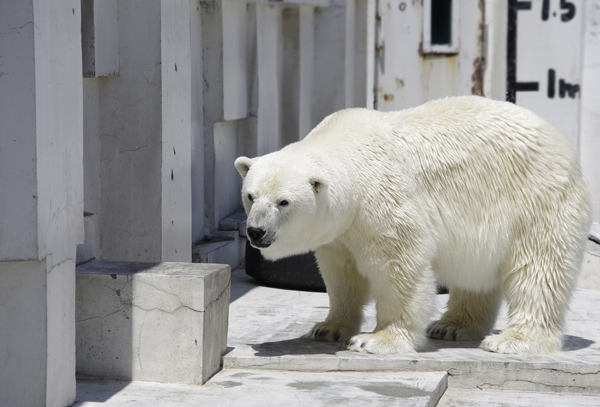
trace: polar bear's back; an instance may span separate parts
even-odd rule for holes
[[[380,161],[393,160],[407,161],[418,166],[417,172],[441,170],[477,162],[491,161],[508,160],[507,164],[515,166],[534,164],[538,161],[535,157],[552,159],[554,165],[569,168],[577,165],[577,156],[572,145],[559,131],[545,120],[530,111],[512,104],[474,96],[463,96],[432,101],[417,107],[395,112],[383,112],[366,109],[348,109],[332,114],[314,129],[302,144],[317,147],[319,151],[331,157],[359,157],[377,160],[369,163],[373,165]]]
[[[433,266],[439,269],[438,279],[451,285],[459,281],[466,288],[483,289],[497,284],[488,272],[498,269],[508,254],[517,251],[524,240],[523,235],[542,224],[539,234],[549,236],[554,232],[567,240],[565,252],[574,253],[573,246],[579,244],[586,230],[589,216],[589,203],[576,152],[569,142],[556,128],[532,112],[509,103],[495,101],[479,97],[458,97],[429,102],[418,107],[396,112],[380,112],[364,109],[349,109],[330,116],[298,146],[327,158],[326,166],[333,163],[344,168],[338,172],[352,179],[353,194],[359,197],[365,224],[376,233],[384,233],[389,224],[405,225],[410,222],[413,233],[435,236],[436,258]],[[369,233],[366,226],[359,233]],[[444,275],[452,277],[445,281]]]

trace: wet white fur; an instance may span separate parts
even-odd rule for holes
[[[567,140],[549,123],[529,111],[511,104],[477,97],[458,97],[435,101],[399,112],[382,112],[364,109],[343,110],[326,118],[304,140],[257,159],[237,158],[236,166],[244,179],[242,194],[249,226],[265,228],[274,240],[270,247],[261,250],[266,259],[274,259],[314,250],[330,297],[330,315],[308,334],[315,339],[348,341],[349,350],[374,353],[410,352],[422,346],[435,303],[435,280],[451,289],[447,312],[427,330],[431,338],[478,341],[491,331],[502,296],[508,301],[510,322],[508,328],[499,335],[488,335],[482,342],[483,349],[503,353],[549,353],[561,350],[563,321],[582,257],[582,249],[589,223],[589,201],[576,153]],[[377,326],[373,334],[360,334],[362,308],[371,294],[377,302]],[[283,198],[290,203],[286,206],[277,205]],[[320,188],[313,188],[315,178]]]

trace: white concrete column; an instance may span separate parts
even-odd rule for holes
[[[281,41],[279,58],[281,67],[280,98],[281,103],[279,120],[280,124],[280,135],[279,139],[281,147],[300,140],[299,127],[300,97],[301,54],[300,47],[300,7],[295,6],[291,7],[282,6],[281,11]]]
[[[102,205],[99,222],[103,258],[134,261],[191,261],[191,117],[190,1],[186,0],[119,0],[118,8],[119,75],[99,79],[98,127],[101,146],[101,193]]]
[[[314,31],[314,7],[310,6],[300,6],[299,29],[299,58],[300,62],[299,73],[299,137],[303,138],[313,129],[312,118],[313,77],[314,71],[314,54],[315,42]]]
[[[204,102],[203,111],[204,153],[204,213],[199,215],[203,217],[204,235],[212,235],[218,228],[218,219],[216,215],[215,194],[216,184],[215,179],[216,167],[215,140],[216,124],[224,120],[224,96],[223,33],[223,15],[222,2],[218,0],[201,0],[199,4],[201,15],[202,54],[203,82],[203,98]]]
[[[191,190],[191,65],[189,0],[161,0],[161,79],[162,131],[162,195],[161,199],[162,233],[161,261],[177,261],[190,262],[192,245]]]
[[[190,28],[191,36],[190,40],[191,72],[191,175],[192,207],[192,243],[201,240],[205,234],[205,209],[204,164],[205,149],[204,144],[204,92],[202,46],[203,42],[202,31],[202,14],[199,0],[190,0]]]
[[[600,0],[590,0],[586,4],[583,65],[581,95],[580,154],[584,174],[592,199],[593,214],[592,218],[594,222],[600,222],[600,139],[598,135],[600,131]]]
[[[237,0],[222,0],[223,59],[223,75],[224,79],[223,83],[224,101],[224,120],[234,120],[246,118],[248,113],[247,78],[247,57],[246,53],[247,47],[246,39],[247,33],[247,7],[246,2]]]
[[[346,107],[346,8],[344,3],[339,5],[334,3],[329,7],[315,9],[315,23],[314,78],[312,106],[312,122],[313,127],[329,114]]]
[[[257,30],[257,53],[258,75],[258,138],[257,143],[258,155],[263,155],[270,152],[278,150],[281,146],[279,141],[281,128],[280,124],[281,88],[281,41],[282,34],[281,19],[281,8],[274,4],[256,4]]]
[[[346,34],[345,53],[345,107],[350,108],[356,106],[355,95],[355,84],[356,78],[355,74],[356,56],[356,0],[346,0],[346,25],[345,30]]]
[[[51,3],[40,0],[6,0],[0,6],[0,147],[0,406],[66,406],[75,401],[75,264],[76,244],[83,242],[83,134],[81,25],[80,0],[61,0]]]

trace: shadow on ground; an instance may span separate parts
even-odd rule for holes
[[[336,342],[320,342],[305,338],[298,338],[250,345],[256,351],[255,356],[259,357],[263,356],[267,357],[289,355],[312,355],[325,354],[334,355],[338,352],[346,349],[344,343]]]
[[[75,403],[71,407],[77,407],[86,402],[104,403],[105,402],[128,386],[131,382],[127,380],[125,381],[95,380],[78,378],[77,383],[77,394]]]
[[[334,355],[338,352],[345,350],[345,344],[337,342],[320,342],[301,337],[292,339],[254,344],[251,345],[256,357],[269,357],[289,355]],[[461,342],[438,340],[430,339],[428,345],[418,353],[430,353],[439,351],[441,349],[474,349],[479,347],[480,341],[468,342]],[[594,344],[595,342],[581,337],[566,335],[563,349],[565,352],[574,351],[586,348]],[[496,334],[501,331],[495,331]]]

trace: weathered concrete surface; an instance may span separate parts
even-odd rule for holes
[[[596,395],[589,395],[566,393],[557,393],[550,395],[546,394],[526,392],[504,391],[452,389],[448,389],[436,407],[536,407],[540,406],[549,407],[563,407],[567,406],[588,407],[596,407],[600,405],[600,396]]]
[[[234,406],[245,407],[286,406],[290,407],[303,406],[315,407],[336,405],[361,407],[366,406],[435,406],[447,387],[447,376],[445,372],[411,373],[383,372],[375,372],[366,377],[362,372],[280,372],[260,370],[234,370],[222,371],[203,386],[193,386],[140,382],[133,383],[80,381],[78,387],[76,407],[89,407],[99,405],[106,407],[117,406],[141,407],[156,406],[166,407],[175,406]]]
[[[230,351],[224,358],[224,368],[242,368],[311,371],[448,371],[450,387],[555,392],[600,393],[600,292],[580,289],[575,293],[567,319],[564,353],[547,356],[515,356],[490,353],[478,348],[478,342],[462,343],[433,340],[423,352],[406,355],[365,355],[344,351],[342,343],[321,343],[301,338],[316,322],[324,319],[328,311],[328,299],[326,294],[282,290],[257,286],[243,271],[236,271],[232,277],[232,298],[228,344]],[[366,308],[366,320],[362,331],[370,332],[376,323],[373,304]],[[506,325],[506,310],[502,309],[495,330],[500,330]],[[448,295],[439,295],[438,311],[442,312]]]
[[[76,315],[77,375],[108,379],[125,379],[175,383],[202,384],[219,369],[221,356],[226,348],[230,277],[230,269],[228,265],[179,263],[150,263],[94,260],[77,267],[77,311]]]

